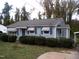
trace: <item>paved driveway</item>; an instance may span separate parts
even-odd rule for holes
[[[67,52],[61,51],[63,52],[48,52],[38,57],[37,59],[79,59],[79,53],[76,51],[65,51]]]

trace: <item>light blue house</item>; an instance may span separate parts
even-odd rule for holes
[[[66,24],[65,23],[63,19],[61,18],[57,18],[53,19],[54,18],[50,19],[46,19],[40,20],[35,20],[21,21],[17,22],[8,26],[7,25],[8,30],[8,34],[11,35],[23,36],[27,35],[25,36],[43,36],[47,38],[56,38],[61,37],[70,38],[70,26]]]

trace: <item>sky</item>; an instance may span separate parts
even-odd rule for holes
[[[13,5],[12,8],[12,10],[10,12],[12,17],[15,13],[16,8],[19,8],[21,10],[22,7],[25,6],[27,11],[30,12],[32,8],[33,9],[34,8],[33,12],[32,10],[31,18],[36,18],[37,17],[37,13],[40,11],[43,12],[44,11],[40,4],[36,2],[39,2],[41,0],[0,0],[0,12],[1,14],[2,10],[4,7],[5,2],[8,2],[10,4],[8,5]]]
[[[40,10],[41,13],[45,11],[44,10],[42,6],[38,3],[40,0],[0,0],[0,12],[1,14],[2,10],[4,7],[5,2],[8,2],[10,4],[8,5],[13,5],[12,8],[12,10],[10,12],[11,17],[14,16],[16,9],[17,8],[19,8],[21,10],[22,7],[25,6],[27,11],[30,12],[32,8],[33,9],[34,7],[34,10],[30,16],[31,16],[31,19],[36,18],[38,17],[38,13]],[[73,19],[77,18],[79,21],[79,15],[78,15],[75,13],[72,17]]]

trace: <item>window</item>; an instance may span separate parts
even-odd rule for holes
[[[41,33],[44,34],[42,33],[46,34],[49,34],[50,28],[51,27],[43,27]]]
[[[61,29],[57,29],[59,36],[61,33]]]
[[[16,35],[16,32],[8,32],[9,35]]]
[[[49,31],[44,31],[45,34],[49,34]]]
[[[58,25],[59,28],[61,25]]]
[[[22,29],[22,36],[26,35],[25,34],[25,29]]]
[[[29,31],[30,33],[34,33],[34,31]]]
[[[27,29],[29,35],[29,33],[34,33],[35,32],[35,28],[33,27],[31,27]]]

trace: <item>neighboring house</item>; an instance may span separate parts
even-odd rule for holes
[[[7,27],[3,25],[0,24],[0,33],[7,33]]]
[[[8,30],[8,34],[11,35],[23,36],[27,35],[25,36],[43,36],[47,38],[56,38],[61,37],[70,38],[70,26],[66,24],[65,23],[63,19],[61,18],[57,18],[55,19],[50,19],[36,20],[22,21],[17,22],[8,26],[7,25]]]

